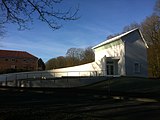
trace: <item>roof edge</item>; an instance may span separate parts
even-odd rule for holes
[[[21,55],[24,54],[28,55],[28,56],[26,57],[23,56],[22,58],[30,58],[33,57],[31,58],[37,59],[39,58],[26,51],[14,50],[6,50],[0,49],[0,52],[2,52],[2,51],[6,53],[7,55],[8,52],[11,53],[21,53]],[[16,55],[16,58],[19,58],[19,56],[17,57]],[[6,56],[5,55],[5,57],[6,57]],[[8,57],[9,56],[7,56],[7,57]],[[13,57],[13,56],[12,55],[12,57]],[[15,57],[15,56],[14,55],[14,57]],[[29,56],[31,57],[29,57],[28,57]]]
[[[143,36],[143,35],[140,29],[138,29],[143,41],[147,49],[148,48],[149,48],[147,43]]]
[[[105,44],[108,44],[119,39],[120,39],[125,36],[134,31],[138,30],[140,29],[137,28],[133,29],[127,32],[121,34],[110,39],[108,39],[101,43],[91,48],[93,49],[97,48]]]

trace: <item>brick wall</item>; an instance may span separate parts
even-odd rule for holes
[[[19,58],[0,58],[0,72],[6,71],[7,69],[11,69],[25,71],[33,71],[37,70],[38,66],[38,59],[34,58],[34,59],[29,58],[31,59],[23,58],[25,59]]]

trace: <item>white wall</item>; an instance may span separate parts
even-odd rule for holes
[[[58,78],[53,75],[56,75],[55,73],[53,74],[53,71],[40,71],[38,72],[25,72],[17,73],[11,74],[13,73],[2,75],[0,75],[0,85],[4,86],[8,86],[27,87],[75,87],[82,86],[90,84],[101,81],[106,80],[107,78],[103,76],[91,77],[73,77],[67,78],[69,77],[59,78]],[[50,79],[42,79],[42,76],[46,78],[52,78]],[[65,74],[61,74],[64,72],[60,73],[58,73],[62,75],[58,77],[61,77]],[[70,72],[70,74],[74,75],[74,72]],[[61,72],[60,69],[59,72]],[[82,70],[81,72],[83,73]],[[86,71],[85,73],[87,73]],[[7,80],[6,78],[7,76]]]
[[[47,77],[48,78],[53,78],[54,76],[54,75],[53,71],[47,70],[49,71],[39,71],[25,72],[14,73],[4,74],[0,75],[0,81],[11,81],[15,80],[28,79],[34,79],[41,78],[39,79]]]
[[[36,79],[34,80],[41,79],[39,80],[43,79],[59,77],[68,76],[104,76],[105,74],[105,69],[103,68],[104,64],[104,60],[102,59],[101,61],[97,61],[90,63],[82,65],[71,67],[64,68],[58,69],[49,70],[45,71],[41,71],[25,72],[16,73],[4,74],[0,75],[0,82],[3,81],[9,81],[25,79],[32,79],[32,80]]]
[[[148,70],[147,59],[147,49],[145,44],[140,35],[139,31],[138,30],[133,32],[132,33],[127,36],[126,36],[123,38],[125,42],[126,45],[125,50],[126,55],[125,53],[126,64],[126,75],[129,76],[134,76],[147,77],[148,75],[147,68]],[[139,69],[141,69],[139,73],[135,73],[134,69],[134,65],[135,63],[139,63],[141,64],[141,68]]]
[[[90,63],[82,65],[70,67],[65,68],[55,69],[52,70],[55,74],[56,77],[67,76],[100,76],[104,75],[105,71],[105,69],[103,69],[103,60],[99,61],[97,61]]]
[[[115,44],[113,43],[109,44],[111,43],[108,44],[94,49],[95,53],[95,60],[101,60],[104,56],[108,57],[112,57],[119,58],[118,65],[118,75],[126,75],[125,66],[125,56],[124,58],[125,54],[125,49],[124,42],[120,39],[118,40],[117,40]],[[110,47],[107,46],[109,45]],[[118,41],[118,45],[117,43]],[[105,64],[104,66],[106,66]]]
[[[99,47],[94,49],[95,53],[95,60],[101,60],[104,56],[109,57],[120,57],[124,51],[124,45],[122,41],[123,40],[119,40],[115,41],[115,43],[110,43]]]

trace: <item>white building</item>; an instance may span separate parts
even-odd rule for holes
[[[42,77],[46,79],[49,78],[59,77],[66,76],[118,76],[131,76],[144,77],[148,77],[147,53],[147,45],[139,29],[135,29],[105,41],[97,45],[92,48],[94,50],[95,54],[95,61],[91,63],[86,64],[77,66],[58,69],[55,69],[47,71],[24,72],[20,73],[15,73],[4,75],[0,75],[0,81],[11,81],[21,79],[36,78],[40,78]]]
[[[130,31],[129,31],[113,38],[107,40],[97,45],[92,48],[94,50],[95,54],[95,62],[90,63],[88,64],[77,66],[53,70],[54,72],[61,73],[63,72],[63,74],[59,74],[59,76],[80,76],[99,75],[106,75],[104,76],[111,75],[130,76],[148,77],[148,73],[147,68],[148,70],[147,60],[147,45],[144,39],[140,30],[139,29],[135,29]]]

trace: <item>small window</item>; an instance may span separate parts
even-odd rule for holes
[[[12,61],[15,61],[15,59],[12,59]]]
[[[26,59],[22,60],[26,63],[28,63],[28,60]]]
[[[33,67],[30,67],[30,70],[33,70]]]
[[[11,69],[16,69],[16,66],[15,65],[11,65]]]
[[[141,64],[139,63],[134,63],[134,72],[136,73],[140,73],[141,71]]]

